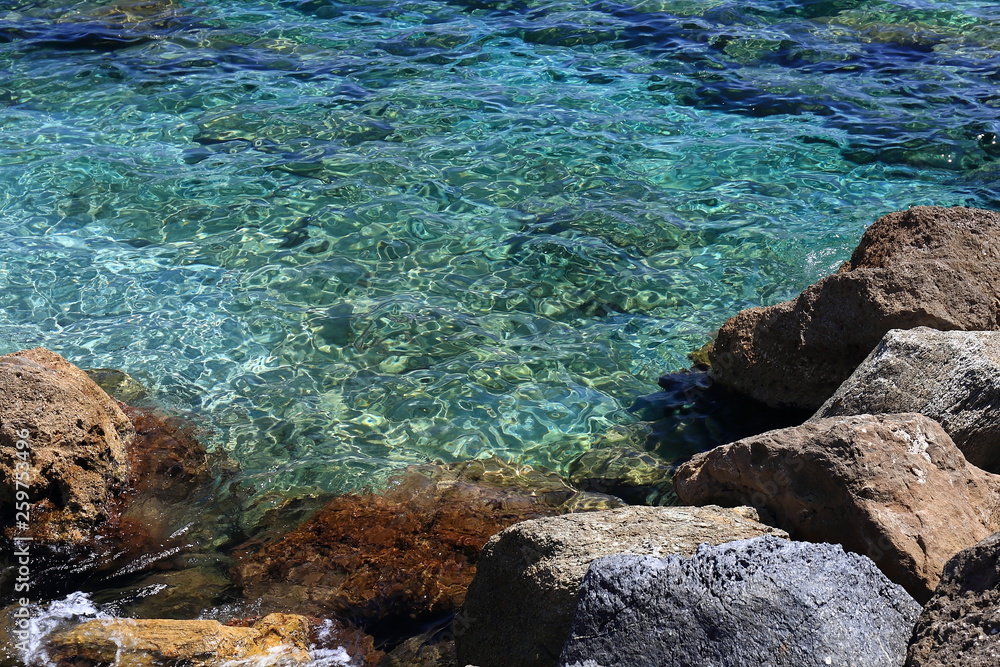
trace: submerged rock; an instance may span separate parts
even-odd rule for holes
[[[147,397],[149,392],[140,382],[126,372],[116,369],[97,368],[99,369],[88,369],[84,371],[97,385],[112,397],[126,404],[133,404]]]
[[[922,414],[940,423],[971,464],[993,472],[1000,472],[1000,332],[964,331],[938,331],[922,327],[907,331],[890,330],[875,349],[817,412],[810,421],[832,416],[913,412]]]
[[[828,399],[873,349],[888,330],[924,326],[944,330],[997,330],[1000,324],[1000,213],[963,207],[946,208],[921,206],[881,217],[865,233],[850,260],[835,274],[824,278],[791,301],[764,308],[754,308],[740,312],[723,325],[711,353],[713,377],[726,386],[770,405],[815,409]]]
[[[591,664],[627,666],[652,665],[663,667],[762,665],[773,667],[800,667],[804,665],[863,665],[867,667],[901,667],[908,639],[920,607],[902,588],[890,582],[866,557],[845,553],[839,546],[785,541],[769,536],[714,545],[701,545],[691,557],[619,555],[600,558],[592,564],[583,583],[571,634],[559,662],[566,667]]]
[[[956,552],[973,544],[1000,528],[1000,478],[970,465],[939,424],[917,413],[829,418],[740,440],[697,456],[677,469],[674,480],[679,499],[689,504],[753,505],[769,513],[795,539],[842,544],[846,550],[869,556],[891,580],[904,586],[917,600],[926,601],[936,585],[945,562]]]
[[[569,481],[579,488],[620,498],[631,504],[660,505],[674,504],[676,500],[671,479],[672,464],[654,453],[626,447],[592,449],[580,455],[568,465]]]
[[[917,622],[907,656],[906,667],[994,667],[1000,663],[1000,549],[1000,533],[995,533],[988,538],[954,556],[947,564],[933,596],[925,606]]]
[[[758,523],[756,512],[747,508],[734,510],[711,507],[631,507],[602,512],[574,514],[519,523],[492,538],[482,551],[476,576],[454,625],[459,665],[473,664],[483,667],[539,667],[555,665],[564,642],[568,638],[580,584],[591,562],[601,556],[619,553],[664,555],[672,553],[691,554],[703,541],[716,544],[742,538],[769,534],[787,536],[783,531]]]
[[[561,513],[579,505],[582,496],[554,475],[489,460],[442,466],[412,466],[391,482],[387,492],[339,496],[293,531],[267,541],[263,537],[244,544],[234,554],[236,574],[247,598],[259,599],[265,609],[278,609],[323,616],[356,618],[375,635],[392,640],[412,635],[423,624],[444,618],[458,608],[473,577],[480,550],[490,537],[518,521]],[[608,501],[594,502],[596,508],[608,507]]]
[[[98,529],[118,519],[117,496],[126,489],[128,475],[127,448],[134,438],[134,427],[117,403],[106,394],[82,371],[57,354],[41,347],[0,357],[0,448],[5,454],[0,461],[0,506],[3,523],[15,520],[15,500],[33,502],[27,535],[41,541],[77,543],[91,540]],[[17,498],[17,490],[30,491],[30,497]],[[6,534],[14,535],[12,526]]]

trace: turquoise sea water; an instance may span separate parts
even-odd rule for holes
[[[43,344],[84,367],[120,367],[147,383],[161,402],[193,415],[244,468],[246,481],[262,490],[317,486],[331,492],[372,483],[401,463],[499,456],[558,469],[612,427],[635,421],[627,409],[737,309],[786,299],[845,260],[866,225],[884,213],[918,204],[1000,206],[997,161],[1000,156],[1000,5],[976,0],[941,2],[911,0],[546,2],[542,0],[153,0],[137,3],[0,1],[0,354]]]

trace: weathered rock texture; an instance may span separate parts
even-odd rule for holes
[[[796,540],[839,543],[847,550],[869,556],[891,580],[904,586],[917,600],[926,601],[936,585],[945,562],[954,554],[984,538],[1000,528],[1000,478],[970,465],[938,423],[916,414],[828,418],[747,438],[699,455],[677,469],[674,484],[680,499],[689,504],[752,505],[765,511]]]
[[[844,665],[862,667],[901,667],[919,606],[902,588],[887,580],[870,560],[828,544],[811,544],[764,537],[714,546],[702,545],[692,557],[609,556],[595,561],[584,580],[570,638],[564,649],[560,663],[567,666],[590,662],[601,665],[677,667],[718,667],[734,665],[785,667]]]
[[[1000,328],[1000,213],[968,208],[915,207],[907,211],[892,213],[877,220],[865,233],[850,260],[835,274],[824,278],[787,303],[742,311],[723,325],[711,353],[713,375],[720,383],[770,405],[817,409],[857,367],[888,330],[926,326],[943,330],[995,330]]]
[[[133,426],[120,407],[83,372],[57,354],[41,347],[0,357],[0,504],[6,521],[14,517],[15,479],[27,481],[34,506],[30,523],[32,536],[48,541],[76,542],[90,540],[96,528],[112,519],[114,496],[126,486],[128,469],[126,448],[134,437]],[[20,432],[27,432],[27,462],[17,456]]]
[[[57,667],[104,665],[114,664],[118,667],[148,667],[184,664],[190,667],[216,667],[226,661],[259,659],[264,664],[305,665],[310,662],[309,641],[311,633],[311,620],[304,617],[273,613],[260,619],[248,627],[229,626],[210,620],[116,619],[91,620],[57,634],[49,640],[47,652]]]
[[[280,609],[321,616],[341,615],[362,620],[374,634],[399,632],[405,623],[417,624],[449,614],[462,604],[482,547],[491,536],[519,521],[561,513],[590,503],[596,510],[621,503],[602,496],[589,496],[591,501],[580,503],[580,495],[556,477],[524,467],[517,469],[496,461],[476,461],[448,466],[421,466],[411,469],[393,482],[386,494],[342,495],[297,528],[269,542],[252,541],[236,550],[236,573],[247,597],[260,599],[265,609]]]
[[[591,561],[601,556],[619,553],[665,555],[674,553],[691,554],[703,541],[716,544],[742,538],[770,534],[784,536],[784,532],[758,522],[756,513],[748,508],[736,510],[708,507],[630,507],[602,512],[564,516],[519,523],[491,539],[481,554],[477,575],[469,589],[467,600],[454,622],[459,665],[475,664],[481,667],[537,667],[555,665],[564,642],[568,638],[580,584]]]
[[[872,352],[819,410],[811,420],[834,416],[865,414],[920,413],[940,423],[971,464],[993,472],[1000,472],[1000,332],[964,331],[939,331],[921,327],[913,330],[890,330]]]
[[[934,595],[924,608],[918,620],[908,652],[907,667],[994,667],[1000,664],[1000,532],[956,555],[948,562]]]

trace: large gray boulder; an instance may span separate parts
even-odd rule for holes
[[[713,376],[721,384],[770,405],[817,409],[846,380],[889,330],[926,326],[943,330],[1000,330],[1000,213],[964,207],[917,207],[881,217],[867,229],[850,260],[836,273],[818,281],[792,300],[771,306],[744,310],[722,325],[710,355]]]
[[[919,617],[908,652],[907,667],[995,667],[1000,664],[1000,533],[996,533],[983,541],[959,553],[948,562],[937,589]]]
[[[841,544],[846,550],[870,556],[890,579],[904,586],[918,601],[925,602],[933,592],[945,563],[957,552],[976,543],[1000,529],[1000,477],[970,465],[939,424],[919,414],[908,413],[895,415],[866,415],[828,418],[743,439],[698,455],[676,469],[674,481],[679,498],[687,504],[751,505],[769,512],[776,525],[788,531],[794,539]]]
[[[735,666],[806,667],[829,665],[864,667],[900,667],[905,659],[906,645],[920,607],[902,588],[887,580],[867,557],[845,553],[839,546],[785,541],[770,536],[713,546],[703,544],[691,558],[674,555],[662,559],[646,556],[609,556],[593,562],[583,583],[570,637],[559,660],[562,666],[645,667]]]
[[[786,536],[783,531],[758,523],[755,511],[745,508],[732,510],[715,507],[630,507],[606,511],[567,515],[521,522],[492,537],[481,553],[475,578],[454,624],[459,664],[486,667],[539,667],[556,665],[563,644],[568,638],[579,587],[590,563],[600,556],[622,553],[662,555],[693,553],[700,543],[717,544],[743,538],[770,535]]]
[[[843,415],[907,413],[920,413],[940,423],[971,464],[993,472],[1000,472],[1000,332],[972,331],[942,331],[922,327],[909,330],[890,330],[872,352],[809,421]]]

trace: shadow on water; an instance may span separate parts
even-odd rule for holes
[[[647,442],[649,450],[676,464],[682,463],[694,455],[731,442],[771,430],[799,425],[812,415],[809,411],[773,408],[734,393],[713,382],[708,371],[694,368],[665,375],[658,381],[664,391],[639,398],[630,409],[633,413],[651,422],[652,431]]]

